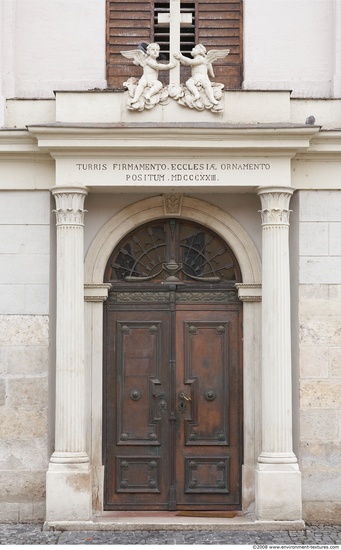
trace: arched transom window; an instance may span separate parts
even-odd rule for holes
[[[122,240],[120,244],[115,248],[109,260],[105,275],[105,280],[111,282],[119,282],[136,283],[146,281],[154,282],[177,281],[189,283],[198,282],[214,284],[225,283],[234,283],[241,280],[240,271],[233,252],[220,237],[202,226],[188,221],[175,219],[166,219],[153,222],[136,229]]]

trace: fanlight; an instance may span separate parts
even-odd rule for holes
[[[118,281],[127,283],[147,281],[154,282],[180,282],[233,283],[241,280],[238,264],[231,250],[221,238],[200,225],[182,220],[167,219],[139,227],[123,239],[113,252],[108,263],[105,280],[111,282]]]

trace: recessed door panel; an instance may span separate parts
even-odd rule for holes
[[[178,382],[184,385],[191,397],[188,403],[191,415],[185,414],[185,445],[220,445],[227,442],[229,417],[225,413],[228,397],[228,371],[225,367],[228,363],[228,322],[208,322],[204,320],[198,320],[198,313],[195,321],[190,321],[183,320],[183,315],[179,313],[177,319],[179,330],[177,337],[179,351],[177,361],[180,377],[180,366],[183,366],[183,380]],[[181,340],[183,336],[183,346]]]
[[[157,445],[161,444],[160,437],[160,411],[155,397],[157,388],[162,384],[162,345],[161,341],[163,329],[161,321],[136,321],[118,322],[116,327],[117,339],[117,445],[148,445],[152,444]]]

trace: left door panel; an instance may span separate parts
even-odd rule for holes
[[[169,451],[170,447],[169,418],[169,395],[170,381],[169,358],[169,311],[151,311],[149,306],[148,310],[130,311],[107,311],[106,376],[105,382],[106,402],[106,441],[104,442],[106,451],[105,471],[106,483],[106,509],[168,509],[169,495]]]

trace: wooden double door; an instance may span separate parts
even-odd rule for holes
[[[226,510],[241,508],[242,422],[241,315],[241,304],[233,298],[235,291],[188,292],[186,288],[162,288],[157,289],[111,292],[105,311],[106,339],[105,343],[104,416],[105,510]]]

